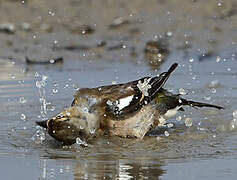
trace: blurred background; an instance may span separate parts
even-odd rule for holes
[[[237,159],[237,66],[237,4],[236,0],[134,0],[130,1],[120,0],[66,0],[49,1],[45,0],[0,0],[0,138],[0,173],[6,179],[15,179],[20,177],[26,179],[170,179],[183,179],[187,177],[191,179],[235,179],[237,174],[236,167]],[[83,87],[93,87],[128,82],[145,76],[158,74],[166,70],[174,61],[180,64],[165,86],[170,92],[183,94],[185,98],[217,104],[225,107],[224,111],[219,111],[207,108],[199,109],[188,108],[169,121],[176,124],[175,128],[168,128],[162,136],[147,137],[143,140],[137,140],[114,138],[101,138],[89,147],[83,148],[77,145],[63,147],[56,142],[42,129],[35,125],[35,121],[39,120],[48,119],[70,105],[76,90]],[[189,117],[189,122],[184,121]]]

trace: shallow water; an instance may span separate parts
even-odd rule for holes
[[[235,1],[182,1],[152,1],[148,3],[142,0],[134,1],[111,1],[99,0],[92,6],[90,1],[62,0],[58,3],[41,0],[43,1],[30,1],[24,4],[2,1],[0,8],[1,21],[16,21],[16,33],[12,35],[0,33],[0,163],[0,174],[5,179],[177,179],[236,179],[237,173],[237,120],[234,120],[233,113],[237,108],[236,11]],[[175,123],[175,127],[166,129],[166,133],[160,130],[160,135],[146,136],[143,140],[131,139],[122,139],[117,137],[107,138],[99,138],[85,149],[76,145],[63,147],[35,124],[36,121],[52,117],[71,104],[75,90],[84,87],[93,87],[125,82],[166,71],[174,61],[180,64],[164,87],[175,93],[185,90],[185,98],[224,106],[225,110],[220,111],[208,108],[193,109],[189,107],[168,122]],[[169,51],[168,57],[158,65],[153,65],[143,52],[148,41],[161,39],[167,42]],[[33,65],[26,65],[25,56],[35,59],[44,59],[63,56],[64,60],[63,64]],[[85,23],[90,25],[95,29],[94,33],[84,36],[71,31],[72,27],[81,23]],[[116,29],[107,28],[116,17],[120,17],[129,22]],[[53,29],[52,33],[38,29],[42,22],[50,24]],[[24,31],[18,28],[25,21],[32,23],[32,30]],[[192,118],[192,127],[185,126],[185,117]],[[70,50],[64,48],[71,45],[79,45],[78,49]]]
[[[178,115],[182,117],[182,121],[178,121],[174,118],[169,121],[176,123],[174,128],[167,129],[169,136],[164,135],[147,137],[143,140],[125,139],[114,137],[109,139],[105,138],[97,139],[93,144],[86,148],[81,148],[76,145],[69,147],[63,147],[46,134],[46,139],[39,140],[36,136],[36,132],[44,134],[44,131],[35,125],[35,121],[53,116],[71,103],[74,91],[80,87],[92,87],[100,85],[124,82],[150,74],[156,74],[144,64],[137,64],[128,62],[91,64],[83,61],[67,61],[60,70],[54,67],[50,68],[42,66],[27,67],[23,64],[17,64],[12,61],[1,59],[1,83],[0,100],[2,105],[0,116],[1,121],[0,134],[0,143],[1,175],[10,179],[23,178],[38,179],[88,179],[99,178],[109,179],[152,178],[171,179],[175,178],[180,179],[186,178],[193,179],[235,179],[237,173],[236,169],[237,157],[237,128],[232,115],[233,111],[237,109],[236,84],[236,71],[237,65],[236,60],[218,62],[181,62],[179,67],[170,78],[166,86],[170,91],[177,92],[179,88],[184,88],[188,93],[187,98],[223,105],[226,109],[221,111],[205,108],[200,109],[186,108],[185,112]],[[45,90],[43,98],[47,104],[47,111],[43,113],[39,95]],[[47,76],[44,87],[36,88],[36,81],[41,81],[43,76]],[[184,122],[184,117],[190,117],[193,123],[191,127],[185,127]],[[167,69],[173,61],[172,57],[162,66],[160,71]],[[14,168],[14,174],[9,170]]]

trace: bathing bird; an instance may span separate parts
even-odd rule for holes
[[[174,94],[164,89],[163,87],[172,72],[177,68],[178,64],[174,63],[168,70],[154,77],[144,77],[140,79],[126,83],[113,85],[104,86],[93,88],[84,88],[80,89],[75,93],[73,102],[70,107],[66,109],[59,114],[49,120],[35,122],[40,126],[47,129],[47,131],[52,137],[66,145],[74,144],[78,138],[82,141],[88,142],[93,139],[99,136],[117,136],[125,138],[142,138],[151,131],[158,127],[163,125],[167,119],[173,116],[179,111],[184,111],[183,106],[200,107],[208,107],[212,108],[223,109],[223,107],[215,105],[183,99],[180,94]]]

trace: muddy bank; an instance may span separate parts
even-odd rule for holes
[[[63,56],[67,59],[82,60],[90,60],[97,61],[100,59],[105,59],[111,61],[117,61],[115,57],[122,61],[132,61],[139,62],[146,58],[143,53],[147,42],[155,40],[165,39],[169,44],[170,53],[174,55],[179,53],[184,55],[177,61],[186,61],[191,58],[204,60],[207,54],[209,58],[217,58],[219,50],[230,50],[235,48],[237,24],[237,6],[235,1],[218,2],[216,1],[189,1],[185,0],[179,1],[129,1],[108,1],[104,0],[96,1],[77,1],[73,0],[65,1],[61,0],[57,2],[39,1],[8,1],[4,0],[0,2],[0,24],[10,26],[0,31],[0,55],[6,57],[11,57],[17,60],[25,61],[25,56],[35,56],[41,59],[48,58],[52,58],[56,56]],[[153,60],[148,58],[148,64],[154,65]],[[154,70],[159,66],[155,65]]]

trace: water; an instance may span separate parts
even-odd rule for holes
[[[192,77],[183,74],[189,64],[181,62],[180,66],[169,79],[166,87],[178,92],[180,88],[184,88],[188,93],[185,97],[223,105],[226,109],[222,111],[205,108],[197,110],[190,108],[186,108],[186,112],[180,114],[170,121],[175,122],[175,127],[170,127],[159,137],[145,137],[144,140],[113,138],[102,138],[85,148],[77,146],[63,147],[50,137],[40,128],[35,125],[35,121],[49,118],[59,112],[64,108],[70,105],[74,91],[73,84],[79,84],[79,87],[92,87],[103,84],[110,84],[115,78],[113,73],[115,68],[120,82],[124,82],[152,73],[146,65],[137,65],[127,62],[122,63],[100,64],[101,67],[90,65],[93,70],[83,71],[73,71],[41,70],[36,77],[34,71],[23,73],[18,71],[20,66],[16,64],[12,65],[10,61],[2,60],[1,69],[9,68],[7,72],[1,72],[1,90],[0,94],[2,107],[0,115],[1,123],[0,153],[1,157],[1,172],[2,176],[14,179],[20,176],[24,178],[56,179],[107,178],[121,179],[155,177],[169,179],[174,177],[182,179],[188,176],[192,179],[224,178],[233,179],[236,175],[237,139],[235,119],[236,115],[236,84],[232,82],[237,78],[235,72],[225,72],[225,68],[231,65],[227,62],[220,66],[213,62],[204,63],[208,69],[202,68],[204,64],[194,64],[192,73],[197,74],[197,83],[193,83]],[[213,79],[218,79],[218,86],[215,85],[216,92],[212,93],[213,83]],[[72,67],[78,66],[82,67],[86,63],[76,62]],[[170,65],[171,59],[161,68],[165,69]],[[55,87],[59,90],[56,94],[52,92]],[[19,72],[14,74],[15,78],[10,77],[12,72]],[[209,101],[203,97],[212,97]],[[14,173],[9,173],[10,166]],[[39,80],[41,86],[36,85]],[[44,88],[43,95],[40,88]],[[70,60],[67,64],[73,64]],[[214,74],[208,73],[214,70]],[[189,81],[192,86],[186,83]]]
[[[33,15],[43,19],[45,23],[52,24],[54,31],[49,33],[38,32],[38,27],[48,26],[40,23],[34,30],[35,18],[31,16],[31,9],[21,5],[17,12],[21,12],[21,16],[15,16],[15,11],[9,10],[11,5],[0,4],[11,12],[6,20],[17,17],[16,22],[32,21],[32,31],[24,32],[17,30],[17,34],[13,35],[0,34],[0,105],[0,174],[6,179],[149,179],[216,179],[236,179],[237,173],[237,124],[236,120],[237,100],[237,93],[236,27],[235,15],[227,12],[235,12],[230,9],[232,1],[218,3],[214,2],[196,1],[185,2],[182,8],[175,8],[181,4],[171,1],[156,1],[148,3],[144,1],[130,2],[128,6],[114,2],[98,3],[92,7],[89,1],[71,2],[70,8],[65,3],[69,1],[53,4],[47,2],[47,8],[42,8],[36,1],[28,5],[38,9],[40,15]],[[78,139],[78,144],[70,146],[62,146],[35,124],[36,121],[47,119],[57,114],[70,105],[76,90],[83,87],[93,87],[125,82],[166,71],[174,61],[180,64],[167,82],[165,87],[174,93],[180,93],[186,98],[224,106],[225,110],[220,111],[208,108],[185,108],[186,112],[181,112],[175,117],[168,121],[175,126],[169,125],[157,136],[146,137],[142,140],[136,139],[123,139],[116,137],[102,137],[82,148],[78,145],[85,143]],[[145,57],[144,48],[148,41],[166,37],[170,53],[166,59],[155,66]],[[71,31],[73,20],[68,21],[68,17],[76,17],[75,21],[89,22],[96,31],[89,36],[74,35]],[[61,64],[35,65],[27,65],[24,60],[25,55],[40,59],[63,57],[65,61]],[[108,26],[115,17],[122,16],[130,22],[117,29],[110,30]],[[81,45],[85,48],[70,50],[54,48],[67,46],[72,44]],[[106,13],[102,16],[98,16],[98,11]],[[78,17],[78,7],[82,10]],[[124,10],[119,13],[117,9]],[[2,19],[6,16],[4,12]],[[87,46],[91,48],[85,50]]]

